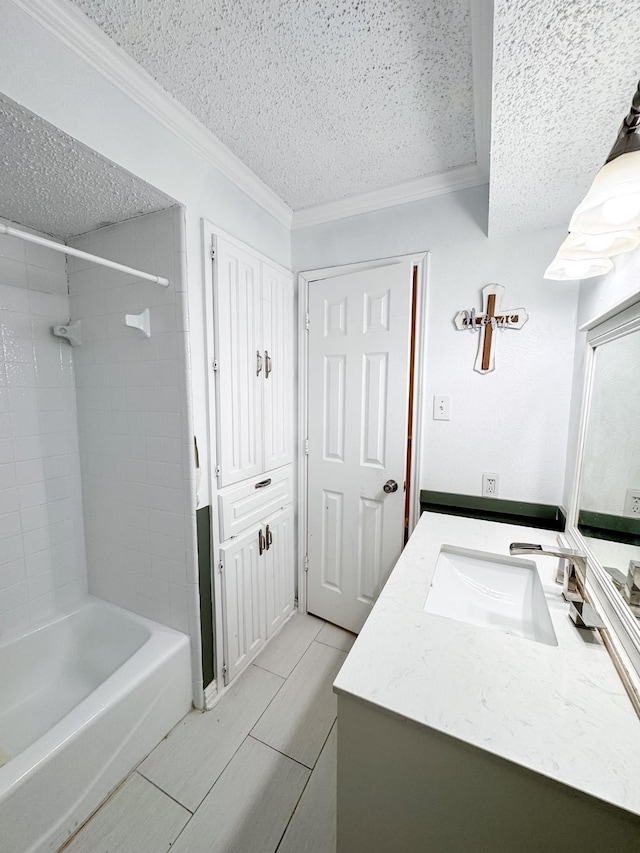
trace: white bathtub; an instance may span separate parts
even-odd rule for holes
[[[190,646],[187,636],[90,597],[71,611],[28,633],[0,644],[0,853],[40,853],[56,851],[125,776],[148,753],[187,712],[191,705]]]

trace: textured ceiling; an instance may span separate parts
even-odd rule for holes
[[[0,216],[12,221],[62,239],[92,230],[102,225],[127,219],[174,205],[174,200],[114,164],[4,96],[0,95]]]
[[[76,4],[294,209],[342,198],[406,181],[475,161],[470,20],[467,0],[140,0],[75,0]]]
[[[640,41],[637,34],[640,17],[640,0],[544,0],[495,0],[490,206],[489,227],[490,236],[557,225],[567,225],[572,211],[581,199],[612,146],[623,117],[627,113],[640,75]]]

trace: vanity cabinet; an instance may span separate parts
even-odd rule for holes
[[[293,510],[290,506],[266,517],[263,521],[221,545],[219,567],[222,577],[224,633],[225,639],[225,683],[229,683],[248,663],[261,647],[292,611],[294,603],[294,570]]]
[[[214,249],[214,306],[217,437],[217,477],[219,486],[224,487],[293,462],[294,311],[292,275],[266,263],[234,243],[218,237]]]

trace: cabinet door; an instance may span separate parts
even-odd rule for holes
[[[268,547],[263,556],[266,557],[265,572],[266,631],[268,638],[291,612],[294,605],[294,550],[293,527],[293,507],[288,507],[274,514],[266,521],[264,529]]]
[[[224,657],[227,668],[225,683],[229,683],[244,667],[266,640],[265,552],[260,556],[259,535],[264,532],[264,527],[254,527],[243,535],[220,547],[220,556],[223,566],[222,577],[223,609]]]
[[[264,381],[264,356],[262,338],[260,263],[250,255],[219,238],[216,249],[214,294],[217,368],[216,376],[217,444],[217,463],[220,468],[218,484],[222,487],[263,472],[262,443],[262,393]]]
[[[263,387],[264,399],[264,470],[268,471],[293,462],[293,423],[294,357],[293,341],[294,327],[293,283],[291,275],[286,275],[263,263],[262,275],[263,347],[265,351],[265,366]]]

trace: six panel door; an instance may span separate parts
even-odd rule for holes
[[[309,612],[357,633],[361,628],[403,547],[408,409],[412,276],[411,262],[404,261],[310,283],[309,379],[308,548],[307,605]],[[396,489],[388,493],[383,489],[388,480],[396,483]]]

